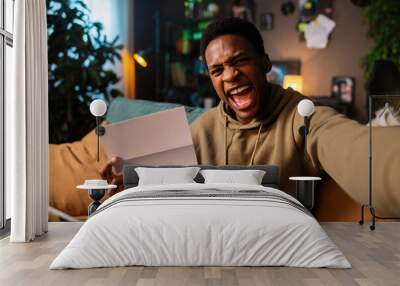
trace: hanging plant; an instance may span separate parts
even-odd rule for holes
[[[118,37],[109,41],[103,31],[102,23],[90,21],[90,12],[86,5],[83,1],[65,0],[47,0],[48,48],[49,80],[49,135],[50,143],[58,143],[71,142],[80,139],[95,127],[95,121],[89,110],[90,102],[96,98],[101,98],[107,101],[114,97],[123,95],[120,91],[112,87],[120,80],[109,66],[120,60],[120,51],[123,46],[118,44]]]
[[[373,0],[364,10],[364,21],[368,26],[368,36],[372,39],[373,43],[372,47],[368,54],[364,57],[362,62],[366,75],[368,81],[374,62],[378,60],[389,60],[395,63],[400,70],[400,0]]]

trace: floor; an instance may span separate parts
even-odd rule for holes
[[[48,270],[49,264],[75,234],[80,227],[82,223],[50,223],[48,234],[28,244],[10,244],[7,238],[0,240],[0,286],[13,285],[69,285],[126,285],[147,286],[164,285],[168,286],[191,285],[225,285],[229,286],[240,285],[333,285],[400,285],[399,279],[400,269],[400,222],[378,222],[376,230],[370,231],[368,225],[361,226],[356,223],[322,223],[323,227],[332,239],[344,253],[352,264],[353,268],[348,270],[332,269],[313,269],[278,267],[133,267],[78,270]]]

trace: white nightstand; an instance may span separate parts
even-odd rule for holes
[[[84,184],[83,185],[79,185],[75,188],[79,189],[83,189],[88,191],[89,196],[93,201],[88,207],[88,216],[95,212],[100,205],[101,203],[100,201],[104,196],[107,189],[113,189],[118,187],[115,185],[109,185],[106,180],[101,180],[97,179],[95,180],[85,180]]]

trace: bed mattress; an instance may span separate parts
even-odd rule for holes
[[[294,198],[277,189],[252,185],[226,184],[194,184],[182,184],[136,187],[124,191],[106,200],[81,228],[72,240],[50,265],[50,269],[109,267],[137,265],[152,266],[279,266],[349,268],[350,264],[343,254],[330,239],[312,215]]]

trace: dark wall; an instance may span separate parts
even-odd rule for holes
[[[159,77],[160,82],[159,86],[161,90],[163,86],[163,71],[164,67],[163,54],[161,53],[157,59],[156,50],[156,25],[155,16],[158,11],[159,15],[159,23],[160,35],[159,39],[161,52],[175,48],[174,44],[179,23],[183,21],[184,15],[184,8],[182,0],[163,1],[161,0],[135,0],[134,35],[135,51],[143,50],[147,50],[151,49],[151,53],[147,55],[149,67],[144,69],[137,65],[136,72],[136,97],[140,99],[158,100],[162,100],[160,94],[157,94],[156,86],[157,76],[157,62],[160,74]]]
[[[134,16],[134,46],[135,52],[146,50],[148,53],[144,55],[148,63],[148,67],[144,68],[136,64],[136,98],[154,100],[156,96],[154,83],[155,79],[155,72],[156,68],[154,52],[155,42],[155,27],[154,14],[157,8],[156,1],[149,0],[149,1],[139,0],[135,1]]]

